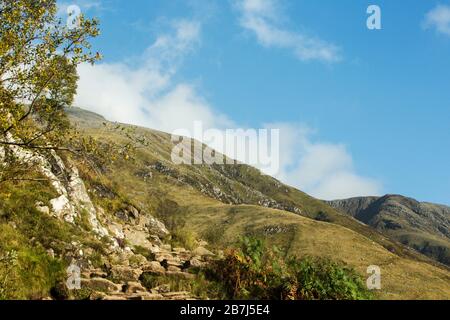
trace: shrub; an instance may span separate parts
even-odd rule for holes
[[[370,299],[370,295],[359,276],[351,269],[341,264],[326,259],[310,258],[301,259],[293,257],[283,259],[282,254],[277,247],[268,249],[262,240],[250,238],[243,238],[239,248],[228,250],[225,255],[224,259],[213,262],[207,272],[211,280],[220,283],[228,299],[294,300],[322,300],[326,299],[345,300]]]

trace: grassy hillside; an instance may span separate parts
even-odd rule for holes
[[[225,166],[176,166],[171,163],[170,156],[172,145],[168,134],[141,128],[134,128],[132,134],[136,139],[145,138],[149,143],[147,147],[139,148],[133,161],[118,161],[102,177],[88,178],[90,191],[99,195],[115,192],[126,195],[137,205],[159,217],[169,225],[182,225],[183,234],[178,241],[188,241],[190,237],[202,237],[219,248],[236,242],[240,236],[249,235],[261,236],[283,248],[287,254],[302,256],[307,255],[331,257],[346,263],[364,274],[369,265],[379,265],[382,271],[382,289],[378,297],[391,299],[450,298],[450,273],[445,267],[388,238],[353,218],[339,212],[319,200],[313,198],[270,177],[261,175],[258,170],[245,165]],[[103,125],[104,119],[79,109],[74,109],[70,112],[72,121],[78,125],[85,134],[101,140],[111,140],[117,142],[126,142],[131,134],[124,134],[122,128],[131,128],[127,126]]]
[[[39,202],[44,206],[49,204],[50,199],[56,195],[54,190],[48,183],[35,183],[26,181],[12,183],[8,182],[0,184],[0,300],[7,299],[42,299],[48,297],[50,291],[58,282],[65,281],[66,275],[65,270],[71,261],[71,257],[75,256],[82,244],[86,252],[92,253],[92,260],[104,253],[105,243],[95,238],[93,234],[83,229],[54,218],[36,208],[35,204]],[[76,221],[78,225],[82,226],[81,221]]]

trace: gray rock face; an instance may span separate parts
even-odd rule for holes
[[[356,197],[358,198],[353,198],[342,200],[326,201],[327,204],[356,218],[361,212],[365,210],[380,198],[376,197]]]
[[[366,224],[371,226],[390,237],[423,253],[445,264],[450,265],[450,207],[443,205],[421,202],[399,195],[386,195],[382,197],[362,197],[331,201],[326,201],[327,204],[349,215]]]

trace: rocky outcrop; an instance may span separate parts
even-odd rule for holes
[[[73,165],[66,167],[63,161],[53,149],[44,154],[39,152],[26,149],[16,145],[11,145],[9,148],[19,162],[33,166],[45,176],[59,195],[50,201],[51,211],[48,213],[69,223],[74,223],[76,218],[80,218],[80,211],[86,212],[93,231],[100,237],[108,236],[108,231],[102,226],[97,218],[97,212],[86,190],[84,183],[80,177],[77,168]],[[10,142],[15,142],[14,138],[9,133],[6,138]],[[38,203],[37,209],[46,212],[48,210]]]
[[[157,219],[131,205],[126,208],[127,221],[116,221],[108,216],[103,209],[94,205],[83,181],[75,164],[71,163],[65,163],[57,153],[52,150],[45,153],[29,150],[14,145],[9,147],[18,160],[23,163],[31,164],[45,176],[50,182],[58,196],[50,200],[50,207],[40,202],[36,204],[36,209],[44,213],[51,215],[74,225],[84,214],[92,231],[98,238],[108,238],[114,250],[131,250],[122,246],[121,244],[127,243],[131,246],[138,246],[149,249],[153,248],[153,242],[159,243],[161,239],[169,235],[167,228]],[[9,141],[14,141],[10,135]]]
[[[353,198],[347,199],[342,200],[324,201],[331,206],[352,216],[353,217],[358,218],[362,212],[368,209],[373,203],[379,199],[379,197],[357,197]]]
[[[277,201],[273,199],[259,190],[247,185],[241,171],[249,168],[243,165],[232,166],[222,165],[213,165],[202,168],[208,170],[215,178],[214,182],[210,179],[205,179],[204,175],[200,175],[195,177],[181,172],[174,167],[172,163],[163,161],[158,161],[154,163],[148,163],[145,168],[142,168],[135,174],[139,177],[153,176],[153,172],[173,178],[179,183],[193,187],[203,194],[227,204],[253,204],[269,208],[288,211],[298,214],[302,214],[302,209],[292,203],[284,201]],[[273,186],[278,189],[282,188],[282,184],[274,179]],[[230,188],[229,185],[237,184],[238,188]]]

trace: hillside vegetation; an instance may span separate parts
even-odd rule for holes
[[[92,39],[100,34],[97,20],[80,15],[74,27],[61,22],[57,0],[16,0],[1,2],[0,17],[0,299],[178,300],[203,299],[450,299],[450,273],[448,267],[438,261],[447,262],[447,252],[430,241],[432,237],[448,238],[448,215],[430,215],[426,205],[418,205],[422,211],[399,210],[397,220],[388,213],[380,215],[373,211],[349,215],[280,182],[247,165],[174,165],[170,156],[173,146],[169,134],[133,126],[109,122],[100,116],[71,106],[77,92],[78,66],[101,60],[101,54],[92,50]],[[365,283],[367,271],[374,268],[383,272],[379,291],[369,291]]]
[[[172,238],[175,244],[189,247],[195,239],[201,238],[207,241],[214,247],[220,249],[234,244],[243,236],[262,237],[281,248],[286,256],[306,256],[328,258],[345,263],[364,276],[369,265],[379,265],[382,271],[382,290],[377,293],[377,297],[391,299],[425,299],[450,298],[450,273],[446,267],[385,236],[353,218],[334,209],[323,202],[313,198],[270,177],[261,175],[259,171],[246,165],[224,166],[175,166],[170,162],[171,145],[169,134],[147,129],[109,123],[97,115],[78,109],[71,109],[70,118],[84,134],[100,140],[127,141],[131,135],[122,133],[131,128],[133,138],[147,140],[149,144],[139,149],[131,161],[117,160],[110,170],[105,170],[101,179],[93,178],[82,172],[82,176],[88,183],[88,189],[102,202],[109,193],[120,193],[139,207],[157,217],[166,224],[173,234]]]

